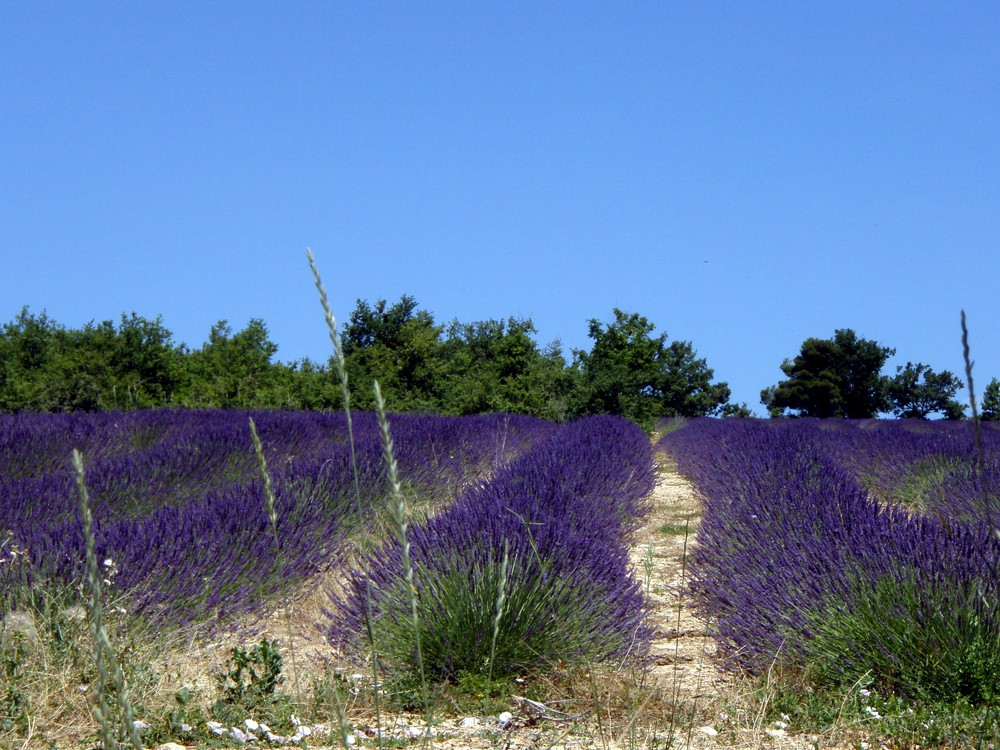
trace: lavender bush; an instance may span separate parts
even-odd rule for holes
[[[696,420],[664,438],[662,445],[674,455],[682,472],[692,477],[704,499],[706,512],[691,561],[692,585],[704,614],[716,618],[721,651],[737,664],[760,673],[774,664],[806,672],[823,681],[852,683],[870,674],[888,688],[907,695],[941,699],[963,696],[977,702],[995,698],[1000,671],[1000,625],[996,605],[1000,596],[1000,544],[979,495],[970,490],[968,503],[953,504],[947,493],[950,468],[942,472],[943,482],[925,482],[925,504],[901,506],[893,496],[916,473],[928,478],[927,465],[958,466],[967,461],[971,436],[948,428],[894,426],[888,430],[877,424],[809,421]],[[990,474],[973,472],[977,492],[995,493]],[[902,480],[893,481],[887,466],[894,466]]]
[[[644,655],[651,635],[645,623],[641,587],[628,568],[628,540],[644,516],[654,480],[654,465],[647,437],[635,424],[619,418],[595,417],[565,425],[461,495],[449,510],[408,530],[414,585],[419,604],[423,666],[430,679],[456,679],[463,673],[506,676],[549,662],[619,659]],[[412,687],[419,672],[410,617],[411,599],[403,575],[398,540],[373,554],[367,562],[371,590],[376,648],[392,677]],[[365,581],[355,574],[344,596],[335,601],[329,635],[332,644],[363,656],[369,645],[365,639]]]

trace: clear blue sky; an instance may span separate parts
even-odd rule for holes
[[[281,361],[328,358],[329,346],[304,253],[313,247],[338,316],[346,320],[356,301],[412,295],[441,322],[530,316],[542,345],[559,338],[566,350],[589,347],[587,320],[610,320],[614,306],[644,315],[672,339],[689,340],[739,400],[760,411],[759,391],[783,378],[779,366],[808,336],[829,337],[841,327],[898,349],[892,366],[912,359],[962,375],[959,312],[969,315],[978,392],[1000,370],[1000,5],[994,2],[503,2],[4,2],[0,2],[0,322],[10,321],[25,304],[71,328],[132,312],[162,319],[177,341],[198,348],[220,318],[240,331],[253,316],[265,320]]]

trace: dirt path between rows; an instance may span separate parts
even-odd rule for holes
[[[778,750],[797,750],[815,747],[816,737],[788,734],[783,727],[764,724],[759,705],[736,680],[719,670],[712,658],[716,647],[705,622],[695,616],[687,589],[687,558],[696,540],[702,509],[693,486],[677,473],[668,455],[658,453],[659,471],[646,522],[636,535],[630,558],[637,578],[643,585],[650,605],[649,622],[658,632],[651,649],[651,663],[645,674],[631,677],[631,688],[641,696],[642,710],[628,723],[598,722],[592,706],[582,715],[567,717],[554,702],[548,706],[515,700],[508,718],[501,715],[454,716],[439,723],[431,744],[415,739],[424,718],[417,715],[382,716],[384,735],[399,743],[436,748],[481,750],[528,748],[600,748],[604,750],[651,748],[774,748]],[[294,649],[304,682],[309,674],[321,674],[337,662],[316,626],[329,599],[317,585],[312,592],[299,597],[291,609]],[[347,711],[359,745],[374,746],[378,724],[370,714],[353,715]],[[288,622],[280,611],[260,623],[260,632],[287,644]],[[215,662],[234,642],[226,638],[198,649],[215,653],[206,660]],[[292,687],[292,664],[286,658],[287,689]],[[325,744],[314,736],[308,746],[315,747]]]

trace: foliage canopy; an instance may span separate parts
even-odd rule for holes
[[[761,392],[761,401],[768,409],[771,416],[782,416],[790,411],[799,416],[823,418],[839,417],[854,418],[873,418],[882,413],[890,413],[899,418],[926,418],[934,413],[951,420],[964,417],[964,408],[954,397],[964,385],[951,371],[936,372],[927,364],[910,362],[896,368],[896,373],[892,378],[882,373],[887,360],[896,353],[894,349],[860,337],[851,329],[838,329],[831,339],[809,338],[804,341],[797,357],[782,363],[781,368],[787,378]]]
[[[342,332],[349,381],[353,386],[353,407],[364,410],[375,408],[370,385],[377,379],[387,401],[398,411],[421,411],[460,415],[490,412],[520,413],[557,421],[598,413],[622,414],[648,427],[660,416],[693,416],[739,412],[727,403],[730,393],[726,383],[712,383],[713,372],[689,342],[667,342],[665,334],[653,336],[654,326],[641,315],[614,310],[615,322],[605,326],[595,319],[590,322],[593,351],[575,351],[569,364],[558,341],[540,348],[532,321],[515,318],[442,324],[406,294],[396,302],[359,300]],[[7,412],[105,410],[155,407],[332,409],[342,406],[332,363],[274,361],[278,350],[262,320],[253,318],[238,332],[224,319],[213,325],[205,343],[194,351],[175,343],[159,317],[149,321],[133,312],[116,326],[109,320],[73,331],[25,308],[0,334],[0,410]]]

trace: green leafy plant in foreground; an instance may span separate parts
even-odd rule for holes
[[[268,708],[279,700],[276,690],[284,680],[282,673],[283,661],[277,641],[263,638],[260,643],[249,648],[235,647],[231,650],[226,670],[217,675],[217,680],[222,696],[216,705],[215,711],[217,715],[227,716],[234,709],[250,712]]]
[[[22,666],[28,660],[28,648],[22,641],[16,640],[0,650],[0,734],[13,731],[28,732],[30,717],[30,706],[29,697],[23,685],[25,677]]]

